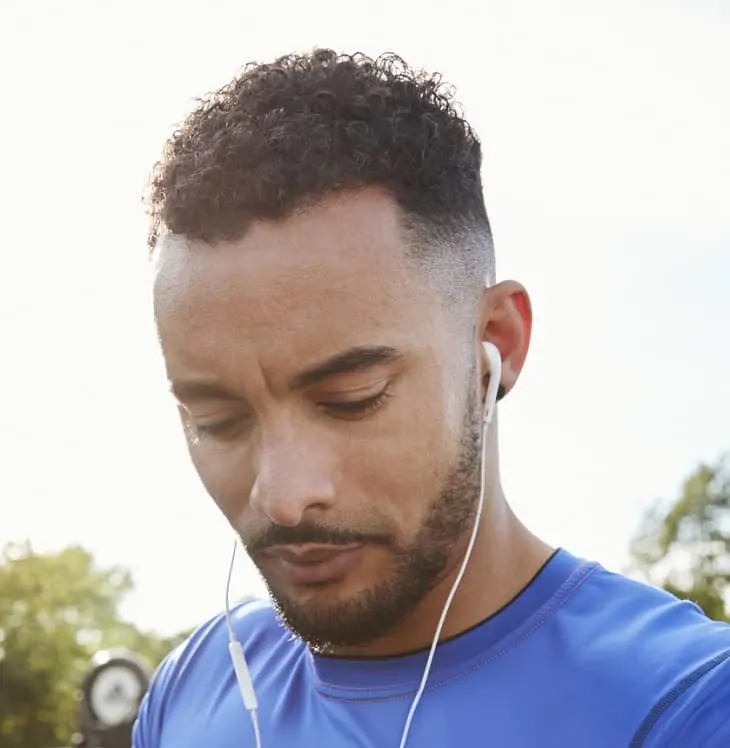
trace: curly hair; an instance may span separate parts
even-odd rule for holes
[[[375,185],[388,190],[402,210],[405,226],[418,236],[413,243],[416,252],[444,252],[444,241],[470,255],[469,272],[481,274],[481,283],[492,269],[491,233],[482,194],[480,142],[439,77],[410,69],[398,56],[341,55],[324,48],[306,54],[285,56],[269,64],[250,63],[231,83],[202,100],[168,141],[152,175],[149,199],[150,224],[149,245],[152,250],[163,232],[210,242],[240,238],[254,220],[282,218],[335,192]]]

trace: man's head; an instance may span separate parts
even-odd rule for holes
[[[414,73],[396,58],[366,59],[321,51],[246,69],[242,75],[199,107],[169,142],[152,178],[150,246],[157,251],[156,316],[166,365],[187,434],[191,456],[204,485],[240,536],[262,573],[284,620],[311,645],[352,646],[379,638],[397,626],[459,560],[473,516],[479,489],[481,396],[487,371],[479,343],[490,338],[504,357],[503,387],[509,389],[520,372],[529,342],[530,312],[526,295],[516,283],[486,287],[493,274],[492,240],[481,191],[479,142],[436,78]]]

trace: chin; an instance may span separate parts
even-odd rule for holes
[[[279,617],[287,628],[313,651],[323,653],[331,653],[339,648],[364,646],[388,632],[381,625],[380,615],[374,615],[363,604],[365,596],[335,597],[323,593],[319,595],[315,593],[307,599],[277,598],[272,596],[275,609]]]
[[[379,582],[366,585],[347,578],[334,583],[305,587],[268,587],[275,608],[284,625],[314,651],[325,653],[345,648],[355,648],[367,645],[390,634],[414,610],[421,598],[421,591],[412,590],[399,579],[383,576]]]
[[[304,584],[293,584],[274,579],[265,581],[270,596],[276,604],[280,606],[311,609],[313,613],[330,611],[345,607],[356,605],[371,594],[371,589],[375,585],[368,585],[359,580],[347,577],[342,579]]]

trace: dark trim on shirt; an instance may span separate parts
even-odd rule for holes
[[[629,748],[642,748],[646,745],[652,731],[661,718],[677,700],[702,678],[718,666],[730,659],[730,650],[726,650],[710,660],[705,662],[680,681],[657,702],[648,714],[634,735]]]

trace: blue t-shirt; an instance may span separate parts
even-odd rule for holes
[[[708,620],[696,606],[572,556],[563,550],[557,552],[525,590],[498,614],[438,647],[427,687],[412,724],[407,746],[422,748],[730,748],[730,626]],[[396,748],[425,664],[426,652],[378,659],[346,659],[314,656],[281,625],[268,602],[248,602],[235,609],[234,628],[244,647],[258,697],[262,748]],[[203,626],[162,662],[141,708],[134,731],[133,748],[247,748],[255,746],[251,721],[242,704],[228,652],[225,621],[222,615]]]

